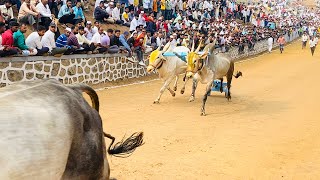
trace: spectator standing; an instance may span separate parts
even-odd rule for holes
[[[302,36],[302,48],[303,50],[306,46],[308,40],[308,36],[305,31]]]
[[[18,18],[19,22],[22,24],[28,24],[33,26],[34,30],[38,29],[37,28],[38,18],[39,20],[40,15],[38,11],[35,6],[30,3],[30,0],[25,0],[22,4],[19,11]]]
[[[55,23],[52,22],[49,27],[49,30],[47,30],[41,39],[42,48],[43,47],[48,47],[49,49],[49,53],[54,56],[60,56],[66,52],[67,50],[67,48],[63,47],[56,47],[55,38],[56,27]]]
[[[30,48],[38,50],[36,55],[43,55],[49,51],[49,48],[47,47],[43,47],[41,43],[41,37],[45,34],[46,30],[47,29],[43,26],[39,26],[37,32],[34,32],[29,35],[26,39],[26,45]]]
[[[268,41],[268,52],[271,53],[273,44],[273,37],[270,35],[267,41]]]
[[[10,39],[10,35],[12,39],[12,43],[13,45],[13,41],[12,32],[18,31],[17,30],[18,28],[19,27],[14,25],[19,25],[15,23],[17,22],[13,22],[10,24],[11,28],[7,30],[6,34],[4,34],[5,30],[5,24],[2,22],[0,22],[0,57],[2,57],[14,55],[18,53],[17,49],[13,47],[8,45],[9,44],[8,41]],[[4,39],[5,41],[2,40]]]
[[[27,31],[27,25],[25,24],[21,24],[20,29],[16,32],[13,33],[14,42],[14,46],[19,48],[22,52],[23,55],[35,55],[37,54],[37,50],[35,48],[29,47],[26,45],[24,33]]]
[[[282,34],[278,39],[278,41],[280,49],[281,54],[284,50],[284,46],[286,41],[285,40],[284,36]]]
[[[315,36],[312,36],[309,41],[309,44],[312,56],[314,55],[314,53],[316,46],[316,41],[314,37]]]

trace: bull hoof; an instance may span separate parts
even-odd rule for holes
[[[160,103],[159,100],[156,100],[152,103],[155,104],[159,104]]]
[[[177,87],[176,86],[172,88],[174,89],[172,90],[177,91]]]
[[[206,116],[206,113],[205,112],[201,112],[201,116]]]
[[[176,94],[174,93],[173,92],[172,97],[175,97]]]
[[[189,98],[189,102],[193,102],[195,100],[194,96],[192,96]]]
[[[185,91],[183,90],[181,90],[181,94],[184,94]]]

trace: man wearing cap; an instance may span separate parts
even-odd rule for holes
[[[73,53],[74,49],[70,46],[68,46],[68,37],[70,36],[71,32],[71,28],[66,28],[64,32],[66,33],[62,34],[57,38],[56,43],[56,47],[61,48],[67,48],[67,50],[64,54],[68,55]]]
[[[67,50],[67,48],[58,48],[56,47],[55,38],[56,26],[54,22],[50,23],[49,30],[47,30],[41,39],[41,43],[43,47],[48,47],[49,49],[49,53],[55,56],[60,56],[66,52]]]
[[[4,43],[3,45],[4,40],[3,42],[3,37],[5,30],[5,24],[2,22],[0,22],[0,57],[3,57],[17,54],[18,53],[17,49],[11,46],[11,48],[8,44],[7,46],[8,43]],[[7,33],[7,37],[4,37],[8,39],[9,38],[8,36],[12,33],[10,32],[15,31],[15,28],[16,27],[12,26],[10,27],[15,27],[13,28],[11,28],[6,31],[8,31]],[[6,40],[7,42],[9,41],[7,40]]]
[[[37,50],[31,47],[28,47],[25,42],[25,38],[24,34],[27,30],[27,25],[25,24],[21,24],[20,29],[18,31],[13,33],[14,42],[14,46],[20,48],[18,49],[22,50],[22,53],[26,55],[35,55],[37,54]]]

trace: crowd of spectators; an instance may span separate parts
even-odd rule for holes
[[[179,46],[185,46],[190,47],[193,41],[198,45],[202,39],[204,45],[211,42],[216,42],[216,47],[225,52],[235,45],[238,49],[239,54],[243,53],[246,45],[249,51],[254,50],[255,42],[263,40],[273,38],[274,42],[280,36],[285,34],[289,36],[294,32],[298,31],[301,36],[305,31],[311,36],[315,36],[319,30],[319,10],[304,7],[295,1],[281,0],[265,0],[247,4],[233,0],[128,0],[108,1],[96,0],[93,10],[94,22],[87,21],[84,11],[89,11],[89,1],[85,0],[40,0],[23,0],[5,0],[4,4],[0,6],[0,57],[16,55],[52,55],[59,56],[63,54],[120,53],[126,53],[130,61],[137,61],[131,57],[135,52],[140,65],[144,65],[143,53],[147,53],[170,42],[172,47]],[[122,33],[118,30],[104,29],[101,24],[114,24],[112,23],[128,27],[129,30]],[[29,26],[35,31],[25,38],[25,34]],[[17,8],[18,15],[14,16],[13,8]],[[58,24],[64,29],[59,32]]]

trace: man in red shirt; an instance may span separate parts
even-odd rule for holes
[[[18,23],[13,21],[14,22],[10,22],[9,26],[11,27],[1,35],[2,37],[2,45],[3,49],[1,51],[1,55],[2,57],[5,56],[17,54],[20,51],[17,48],[13,47],[14,41],[13,37],[13,33],[17,31],[19,27],[19,25]],[[2,33],[1,31],[0,33]]]

